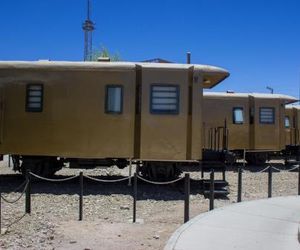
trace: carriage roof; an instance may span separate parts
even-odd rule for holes
[[[204,97],[208,97],[227,98],[247,98],[251,96],[255,98],[262,99],[280,99],[284,100],[286,104],[293,103],[299,100],[296,98],[292,96],[282,94],[278,94],[260,93],[244,93],[224,92],[204,92]]]
[[[72,61],[55,61],[41,60],[39,61],[0,61],[0,70],[7,69],[17,69],[40,70],[53,70],[58,71],[63,70],[84,71],[120,71],[135,70],[136,68],[155,69],[160,69],[165,71],[182,70],[194,70],[194,72],[201,72],[203,76],[203,88],[211,88],[229,76],[229,72],[222,68],[208,65],[188,64],[166,63],[150,63],[140,62],[142,63],[134,62],[84,62],[80,61],[76,62]]]

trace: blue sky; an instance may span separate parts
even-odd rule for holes
[[[296,0],[279,1],[275,0],[194,0],[177,1],[165,0],[137,1],[129,0],[123,1],[93,0],[93,9],[92,18],[96,25],[93,42],[96,47],[103,45],[113,52],[119,52],[123,60],[136,61],[159,57],[176,62],[185,62],[187,50],[192,52],[192,63],[209,64],[224,67],[230,71],[231,76],[213,90],[217,91],[230,90],[246,92],[268,92],[266,85],[273,87],[275,92],[292,95],[299,97],[300,67],[300,1]],[[86,8],[86,0],[0,0],[0,60],[35,60],[40,59],[63,60],[82,60],[83,54],[83,34],[81,26],[85,18]]]

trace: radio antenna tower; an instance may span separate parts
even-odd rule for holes
[[[92,59],[92,33],[95,29],[95,24],[91,21],[90,17],[91,11],[91,1],[89,0],[87,0],[87,18],[84,23],[83,22],[82,28],[84,32],[84,61],[91,61]]]

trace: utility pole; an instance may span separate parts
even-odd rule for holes
[[[95,29],[95,24],[91,21],[90,17],[91,13],[91,1],[89,0],[87,0],[87,18],[84,23],[83,22],[82,28],[84,32],[84,61],[91,61],[92,59],[92,33]]]

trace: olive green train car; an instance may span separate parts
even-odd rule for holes
[[[168,165],[161,162],[171,163],[169,172],[173,173],[174,164],[169,162],[178,162],[201,159],[202,137],[199,127],[202,123],[202,88],[210,88],[219,83],[229,75],[227,71],[217,67],[201,65],[113,62],[51,62],[47,61],[29,62],[0,62],[0,154],[9,154],[13,156],[15,170],[24,171],[28,168],[41,175],[49,175],[61,168],[63,163],[69,162],[71,167],[93,167],[99,165],[116,165],[120,167],[126,166],[129,160],[142,160],[144,168],[153,171],[153,165]]]
[[[204,149],[226,149],[234,152],[238,155],[243,155],[243,149],[253,151],[246,154],[247,161],[252,164],[260,164],[265,162],[267,155],[265,152],[279,152],[284,149],[286,144],[284,123],[285,111],[285,105],[296,101],[296,98],[290,96],[275,94],[243,93],[236,93],[228,92],[224,93],[212,92],[204,92],[203,105],[203,143]],[[265,151],[263,153],[258,151]]]
[[[285,111],[285,118],[286,144],[288,147],[291,146],[299,146],[300,144],[300,135],[299,137],[300,129],[300,106],[298,105],[287,105]]]

